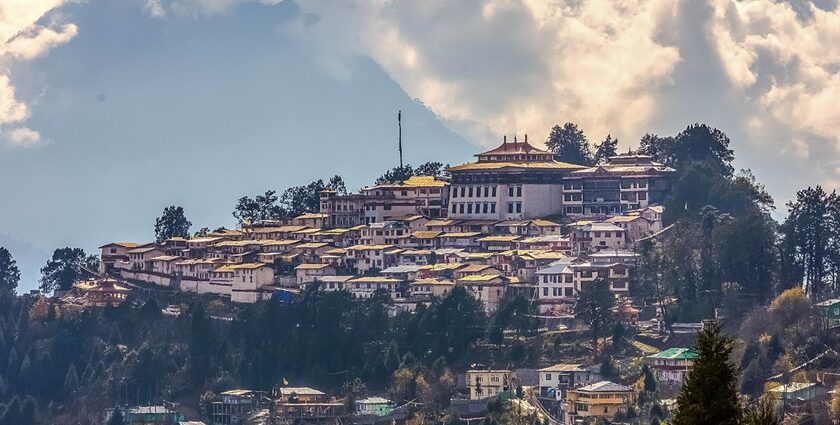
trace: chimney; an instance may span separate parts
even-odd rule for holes
[[[503,137],[503,145],[506,144],[507,140],[507,138],[505,134]]]
[[[528,140],[528,138],[527,133],[526,135],[525,133],[525,137],[524,140],[526,144]]]
[[[514,135],[514,144],[518,143],[517,142],[517,137],[518,136]]]

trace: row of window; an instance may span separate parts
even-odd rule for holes
[[[549,294],[549,289],[551,289],[552,294],[550,295],[555,297],[564,296],[569,297],[573,296],[573,288],[568,287],[566,288],[553,288],[543,287],[543,296],[548,298]]]
[[[451,212],[461,214],[489,214],[496,214],[496,203],[484,203],[451,203]]]
[[[497,195],[497,186],[461,186],[452,188],[452,198],[493,197],[494,199]],[[508,186],[508,197],[522,197],[522,185],[517,185],[515,186]]]

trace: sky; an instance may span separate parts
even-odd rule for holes
[[[154,219],[169,204],[183,205],[194,228],[235,225],[231,213],[236,199],[340,174],[353,190],[372,182],[383,171],[397,164],[395,111],[402,110],[406,161],[415,164],[432,160],[453,164],[469,161],[472,154],[517,133],[540,145],[553,125],[575,121],[596,144],[609,134],[619,139],[622,151],[636,146],[643,133],[673,135],[691,123],[703,122],[724,130],[731,137],[738,168],[749,168],[776,199],[779,219],[798,189],[819,184],[834,190],[840,181],[840,72],[840,10],[834,0],[773,2],[769,0],[475,0],[460,1],[204,0],[0,0],[0,245],[8,247],[23,267],[23,290],[37,286],[38,270],[55,247],[78,246],[90,251],[109,241],[147,241],[153,238]]]

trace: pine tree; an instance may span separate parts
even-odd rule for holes
[[[719,323],[712,323],[699,333],[695,349],[698,355],[693,368],[681,390],[677,400],[678,410],[673,421],[673,425],[735,425],[739,423],[743,413],[739,402],[737,386],[738,370],[730,360],[730,355],[733,349],[732,339],[723,334]]]
[[[71,392],[78,388],[79,384],[79,377],[75,365],[71,364],[67,372],[65,377],[64,384],[65,389]]]
[[[124,425],[125,423],[123,415],[120,409],[116,408],[113,413],[110,420],[109,419],[108,425]]]

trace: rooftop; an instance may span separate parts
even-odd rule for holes
[[[676,348],[670,348],[653,355],[648,356],[647,358],[654,359],[687,359],[692,360],[697,358],[697,353],[693,349],[689,348],[684,348],[678,347]]]
[[[631,392],[632,390],[630,387],[609,381],[602,381],[578,388],[577,387],[577,391],[588,392]]]

